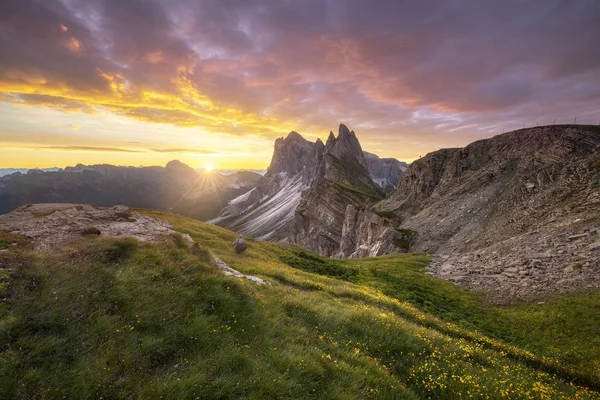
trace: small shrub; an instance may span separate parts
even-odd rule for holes
[[[101,233],[100,229],[96,227],[92,226],[90,226],[83,229],[82,234],[84,236],[95,235],[99,236]]]
[[[414,238],[416,232],[409,229],[396,229],[397,235],[393,242],[399,248],[407,252],[409,251],[411,245]]]
[[[597,170],[600,169],[600,159],[598,159],[592,163],[592,168]]]
[[[392,211],[385,211],[373,210],[371,211],[379,216],[391,219],[395,218],[395,213]]]

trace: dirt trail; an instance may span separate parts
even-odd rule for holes
[[[225,275],[230,276],[234,276],[240,278],[244,278],[252,281],[259,285],[264,285],[266,282],[260,278],[254,276],[242,274],[242,273],[230,267],[224,262],[216,256],[212,255],[214,263],[218,268],[222,270]]]

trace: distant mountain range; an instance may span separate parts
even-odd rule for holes
[[[52,167],[54,168],[41,168],[43,169],[36,168],[32,169],[18,168],[0,168],[0,177],[1,177],[15,173],[25,174],[30,170],[34,171],[51,172],[58,171],[61,169],[57,167]]]
[[[246,169],[215,169],[211,171],[211,172],[220,174],[226,176],[234,174],[240,172],[251,172],[264,176],[266,172],[266,170]],[[204,172],[207,170],[204,168],[197,168],[196,171],[200,172]]]
[[[519,130],[476,142],[462,148],[442,149],[426,155],[409,166],[395,159],[384,159],[363,151],[355,133],[342,124],[336,137],[331,131],[326,142],[310,142],[294,131],[276,140],[272,160],[264,176],[248,171],[224,175],[214,172],[200,173],[178,161],[169,162],[165,167],[121,167],[109,165],[77,166],[49,172],[31,170],[24,174],[18,171],[0,178],[0,214],[29,203],[85,203],[100,206],[122,205],[167,210],[210,222],[259,239],[294,243],[325,256],[340,258],[357,258],[412,251],[442,255],[431,263],[429,274],[480,290],[498,303],[552,292],[588,289],[600,284],[600,127],[572,125],[538,127]]]
[[[171,161],[164,167],[125,167],[109,165],[100,165],[67,167],[63,170],[44,172],[40,170],[29,170],[25,175],[18,171],[0,178],[0,214],[8,212],[22,205],[34,203],[85,203],[99,206],[126,205],[134,207],[153,208],[173,211],[184,215],[203,220],[215,217],[228,201],[252,189],[264,177],[253,172],[241,171],[225,176],[215,173],[200,173],[178,161]]]

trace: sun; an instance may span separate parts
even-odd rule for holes
[[[209,173],[213,172],[214,168],[212,165],[208,165],[204,167],[204,171]]]

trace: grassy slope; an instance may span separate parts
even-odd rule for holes
[[[598,393],[568,382],[572,379],[598,386],[598,322],[600,295],[590,294],[548,300],[542,305],[525,304],[507,308],[490,308],[482,305],[476,295],[420,273],[429,257],[417,254],[380,257],[375,259],[340,261],[323,260],[295,247],[251,241],[249,250],[238,256],[230,250],[235,235],[223,229],[172,215],[148,212],[169,221],[235,269],[267,279],[272,286],[258,286],[249,281],[224,276],[208,263],[205,252],[183,247],[177,239],[158,245],[139,244],[127,239],[114,240],[86,237],[65,247],[61,255],[23,253],[10,261],[15,269],[5,290],[11,306],[0,304],[0,398],[160,398],[366,398],[502,398],[599,398]]]

